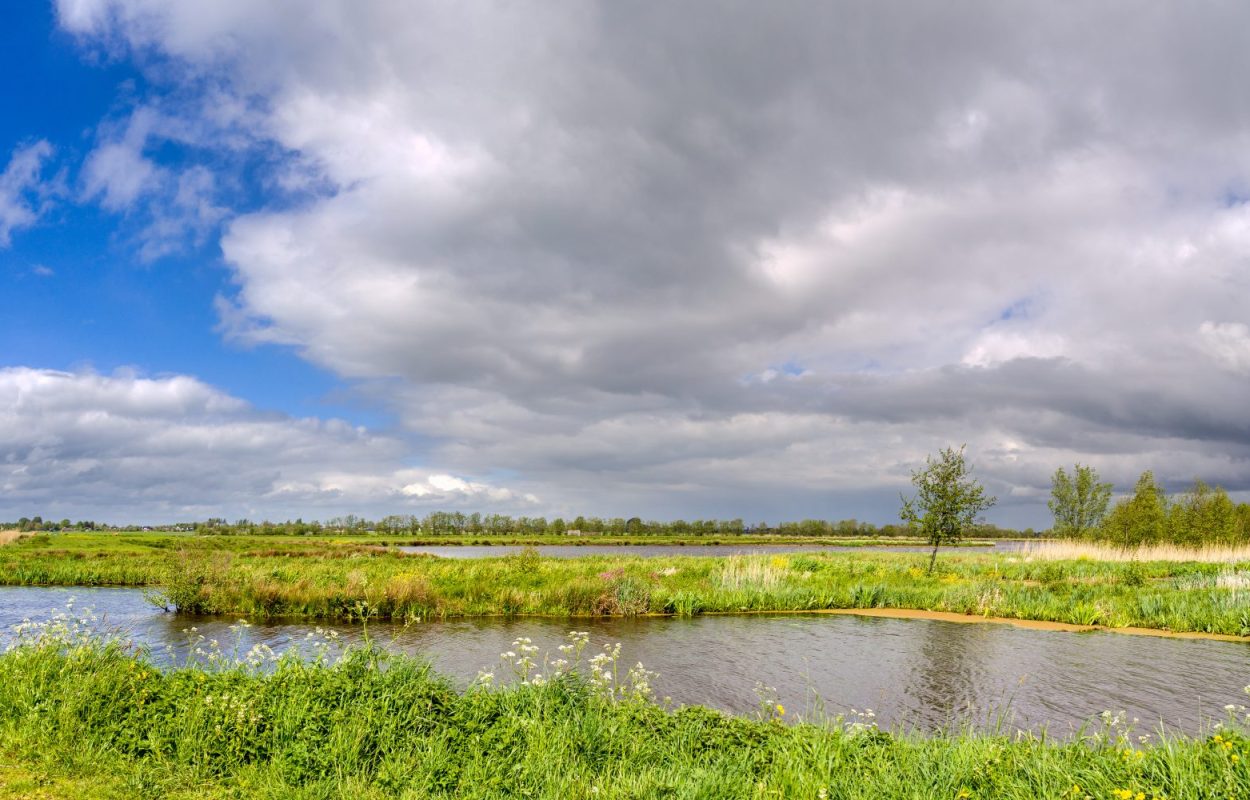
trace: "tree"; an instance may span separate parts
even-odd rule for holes
[[[1133,497],[1119,501],[1107,517],[1102,527],[1103,538],[1121,544],[1125,549],[1147,544],[1155,544],[1165,539],[1167,512],[1167,499],[1162,487],[1158,485],[1151,471],[1145,471],[1136,483]]]
[[[1194,546],[1208,544],[1232,544],[1238,541],[1237,509],[1225,490],[1219,487],[1211,487],[1201,480],[1196,480],[1192,489],[1178,497],[1170,504],[1167,515],[1167,539],[1172,542]]]
[[[1112,491],[1112,484],[1100,482],[1098,473],[1094,468],[1077,463],[1074,468],[1073,475],[1069,476],[1062,467],[1058,468],[1052,478],[1052,496],[1048,506],[1054,516],[1054,531],[1061,536],[1076,538],[1088,536],[1100,526],[1106,515]]]
[[[911,530],[926,538],[933,548],[928,571],[933,572],[939,545],[957,543],[965,531],[975,526],[981,513],[995,504],[997,498],[986,495],[984,488],[977,479],[971,478],[962,445],[958,451],[949,447],[941,450],[937,458],[926,457],[926,467],[912,472],[911,480],[918,494],[912,499],[902,498],[901,518]]]

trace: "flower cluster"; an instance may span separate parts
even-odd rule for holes
[[[876,713],[871,709],[860,710],[852,708],[849,715],[840,715],[834,719],[835,724],[845,734],[849,736],[856,736],[877,731]]]
[[[758,699],[758,716],[764,720],[780,720],[786,715],[786,709],[780,701],[776,688],[757,681],[754,691]]]
[[[75,609],[76,599],[72,597],[66,602],[66,608],[51,615],[47,620],[38,622],[27,619],[13,627],[13,637],[6,646],[9,650],[28,645],[53,646],[68,650],[80,648],[102,639],[99,628],[101,620],[91,608]]]
[[[247,646],[248,630],[254,626],[246,620],[240,619],[228,627],[231,639],[225,647],[218,638],[209,638],[193,626],[182,631],[186,638],[186,654],[183,665],[213,670],[222,670],[241,667],[253,670],[268,668],[286,658],[292,658],[324,666],[331,666],[343,658],[344,650],[340,635],[337,631],[318,627],[307,633],[302,641],[297,641],[284,651],[276,651],[267,644],[259,642]],[[168,644],[165,649],[169,663],[176,665],[178,661],[173,646]]]
[[[537,658],[539,649],[528,636],[514,639],[511,650],[501,653],[501,661],[518,683],[536,686],[541,686],[572,674],[584,674],[588,684],[598,696],[613,701],[650,699],[653,691],[651,681],[656,675],[639,663],[632,667],[622,676],[619,669],[621,643],[605,643],[601,652],[589,658],[583,668],[583,653],[590,643],[589,632],[571,631],[566,638],[566,643],[559,646],[560,657],[550,661],[545,653],[540,664]],[[484,670],[479,672],[474,686],[487,687],[494,684],[495,672]]]

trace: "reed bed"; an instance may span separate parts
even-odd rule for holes
[[[455,559],[406,554],[372,545],[275,537],[247,541],[244,537],[74,537],[37,535],[0,548],[0,582],[21,585],[147,585],[160,605],[179,612],[271,618],[352,618],[364,612],[377,619],[406,620],[494,615],[615,616],[887,608],[932,611],[1026,620],[1250,637],[1250,566],[1203,561],[1048,559],[1013,553],[942,552],[935,573],[927,572],[927,553],[839,552],[710,557],[691,555],[655,557],[591,556],[573,559],[543,558],[533,551],[489,559]]]
[[[1250,561],[1250,544],[1230,545],[1205,545],[1198,547],[1189,547],[1173,544],[1160,544],[1126,548],[1099,542],[1067,541],[1046,541],[1027,544],[1020,554],[1025,558],[1062,561],[1075,560],[1086,560],[1112,562],[1147,562],[1151,561],[1213,563],[1232,564]]]
[[[24,532],[17,530],[0,530],[0,547],[19,540],[26,535]]]
[[[789,558],[785,556],[729,556],[719,574],[719,584],[726,589],[773,589],[785,578],[789,564]]]

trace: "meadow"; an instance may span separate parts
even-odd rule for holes
[[[23,798],[499,798],[1039,798],[1169,800],[1250,796],[1250,751],[1244,706],[1230,705],[1223,726],[1197,738],[1134,730],[1110,713],[1064,741],[1010,731],[953,731],[931,737],[879,729],[868,714],[784,723],[787,710],[763,696],[755,718],[731,717],[700,707],[671,708],[651,698],[646,672],[638,667],[621,676],[611,647],[595,655],[585,637],[571,633],[565,662],[540,671],[532,666],[533,645],[518,640],[510,662],[523,680],[504,686],[485,679],[461,691],[416,659],[387,655],[368,646],[334,656],[319,643],[280,655],[260,648],[234,657],[215,651],[167,670],[157,669],[145,654],[64,618],[23,633],[18,644],[0,656],[0,797]]]
[[[544,558],[531,551],[497,558],[467,560],[404,554],[375,543],[329,538],[66,534],[30,536],[0,548],[0,580],[15,585],[124,585],[153,587],[152,600],[174,611],[267,618],[370,618],[404,620],[494,615],[620,616],[854,609],[905,609],[1082,625],[1250,636],[1250,561],[1164,560],[1099,560],[1086,556],[1065,558],[1063,552],[1018,554],[944,551],[930,575],[925,554],[871,551],[708,557],[699,556]]]

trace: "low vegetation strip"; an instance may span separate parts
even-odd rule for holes
[[[1024,558],[1055,560],[1091,560],[1109,562],[1149,562],[1153,561],[1190,562],[1233,564],[1250,561],[1250,544],[1215,544],[1188,546],[1167,543],[1132,547],[1125,547],[1109,543],[1065,540],[1031,543],[1025,544],[1020,554]]]
[[[251,652],[237,659],[213,658],[165,671],[124,645],[65,630],[28,639],[0,657],[0,796],[78,798],[500,798],[953,798],[1150,798],[1250,797],[1250,743],[1245,734],[1243,709],[1233,708],[1224,727],[1200,738],[1151,735],[1145,745],[1115,717],[1063,742],[1028,734],[954,732],[934,737],[879,730],[868,716],[783,725],[784,708],[762,701],[759,719],[731,717],[700,707],[670,709],[655,703],[637,683],[617,686],[605,661],[539,679],[525,666],[525,681],[501,687],[482,682],[460,692],[420,661],[360,648],[333,659]]]
[[[912,609],[1028,620],[1242,636],[1250,635],[1250,562],[1048,560],[1001,554],[944,553],[930,575],[925,553],[798,553],[720,558],[592,556],[574,559],[542,558],[532,551],[499,558],[466,560],[407,555],[374,545],[321,540],[225,537],[103,537],[103,544],[43,535],[0,548],[0,574],[7,583],[27,585],[129,585],[154,587],[155,600],[171,610],[256,617],[350,618],[356,616],[400,620],[492,615],[604,616],[883,608]]]

